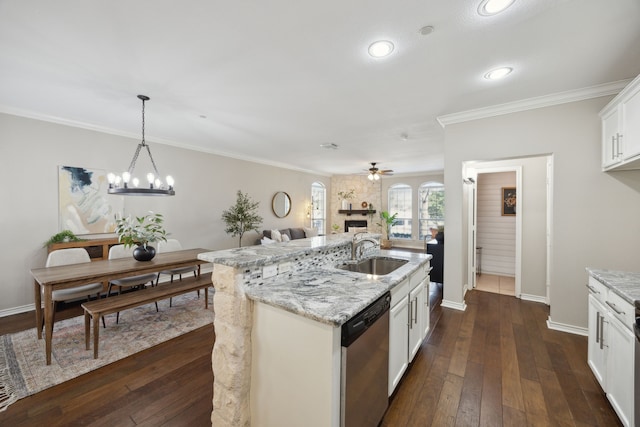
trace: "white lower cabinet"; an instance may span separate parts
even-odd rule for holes
[[[429,263],[426,267],[418,269],[411,277],[406,279],[391,290],[391,301],[389,335],[389,363],[388,394],[391,395],[402,378],[409,365],[417,353],[429,329],[429,300],[428,296],[429,282]]]
[[[607,311],[604,307],[593,295],[589,295],[589,321],[588,330],[589,334],[588,345],[588,363],[597,380],[603,389],[606,389],[606,385],[604,382],[604,374],[606,369],[605,356],[605,349],[603,340],[604,336],[603,329],[605,325],[604,321],[606,312]]]
[[[634,426],[634,383],[635,335],[631,329],[635,311],[634,307],[593,278],[589,278],[589,298],[588,363],[594,375],[602,387],[620,420],[624,426]]]
[[[413,360],[419,349],[424,338],[422,325],[423,325],[425,314],[424,306],[425,294],[425,290],[424,281],[410,291],[409,300],[409,360]]]
[[[408,354],[407,350],[409,341],[409,337],[407,333],[407,322],[409,309],[408,304],[408,296],[406,296],[390,309],[389,353],[389,365],[388,394],[390,396],[401,379],[408,366]]]

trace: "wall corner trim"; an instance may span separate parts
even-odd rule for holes
[[[520,297],[523,301],[524,300],[533,302],[542,303],[546,305],[549,305],[547,300],[546,297],[535,295],[521,293]]]
[[[441,303],[441,307],[449,308],[461,311],[465,311],[467,306],[464,302],[460,303],[448,300],[443,299]]]
[[[549,329],[583,336],[588,336],[588,329],[583,327],[579,327],[571,325],[556,322],[552,321],[549,315],[547,322],[547,326]]]

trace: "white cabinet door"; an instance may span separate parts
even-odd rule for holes
[[[603,328],[609,325],[604,320],[605,308],[596,299],[593,295],[589,295],[588,299],[589,305],[588,322],[588,363],[594,375],[604,390],[606,390],[605,378],[606,360],[605,361],[606,348],[603,339],[605,335]]]
[[[609,167],[618,163],[622,160],[620,142],[620,118],[619,109],[616,107],[602,117],[602,144],[603,148],[602,157],[602,162],[603,168]]]
[[[422,324],[422,342],[426,337],[430,327],[430,300],[429,295],[430,289],[429,291],[430,281],[428,275],[423,284],[423,302],[422,309],[423,313]]]
[[[640,155],[640,85],[637,85],[633,91],[629,94],[629,98],[621,104],[621,119],[623,132],[622,135],[621,142],[624,146],[624,160],[628,160],[639,155]]]
[[[406,296],[396,303],[390,310],[389,330],[389,365],[388,388],[388,394],[390,397],[401,379],[408,366],[408,341],[407,324],[409,313],[409,305],[408,301],[409,297]]]
[[[422,342],[422,325],[424,313],[424,291],[423,293],[424,287],[422,282],[410,292],[409,299],[409,361],[412,361],[420,347]]]
[[[634,365],[635,337],[634,333],[613,316],[608,316],[609,326],[607,330],[608,334],[608,348],[606,364],[607,366],[607,386],[606,390],[608,398],[624,426],[634,426]]]

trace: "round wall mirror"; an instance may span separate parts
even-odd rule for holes
[[[287,216],[290,212],[291,208],[291,200],[289,195],[285,192],[278,192],[273,196],[272,205],[272,209],[275,215],[279,218],[283,218]]]

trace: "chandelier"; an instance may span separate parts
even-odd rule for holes
[[[149,145],[145,142],[145,104],[150,98],[144,95],[137,96],[142,102],[142,140],[138,145],[132,160],[127,171],[120,176],[110,173],[107,176],[109,185],[108,190],[108,194],[140,196],[171,196],[175,195],[174,187],[174,179],[170,176],[166,176],[164,184],[161,180],[159,173],[151,153]],[[138,157],[142,148],[145,148],[148,154],[155,173],[148,173],[146,176],[148,182],[148,186],[139,187],[139,179],[133,175]]]

